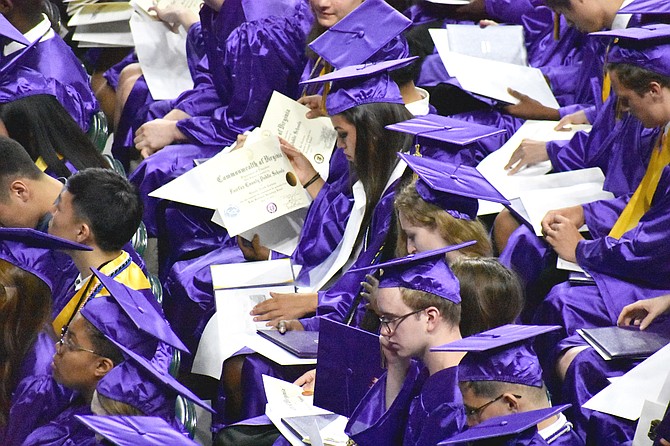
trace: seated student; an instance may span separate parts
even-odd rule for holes
[[[10,137],[20,143],[40,169],[52,176],[66,178],[76,171],[91,167],[109,168],[109,164],[93,144],[90,139],[81,129],[54,96],[47,94],[34,94],[0,105],[0,134]]]
[[[665,237],[667,212],[666,197],[668,153],[667,124],[670,120],[667,105],[670,101],[670,63],[667,54],[667,37],[644,42],[645,29],[610,32],[620,40],[610,49],[608,70],[615,90],[626,106],[647,127],[665,127],[652,154],[645,176],[634,194],[618,198],[550,212],[543,221],[543,229],[549,242],[560,257],[577,261],[593,278],[596,284],[575,288],[566,283],[555,286],[536,314],[536,321],[557,321],[565,330],[562,335],[572,336],[577,328],[613,325],[626,304],[669,293],[670,285],[666,279],[664,251],[660,244]],[[585,344],[580,339],[570,338],[557,345],[547,345],[545,351],[556,348],[547,360],[553,368],[553,360],[557,357],[561,370],[575,370],[571,363],[584,355],[569,348]],[[596,387],[587,388],[578,384],[585,392],[575,395],[582,403],[588,399],[591,392],[601,390]],[[584,240],[577,230],[585,221],[594,240]],[[658,30],[670,29],[665,25]],[[586,376],[575,379],[585,380]]]
[[[303,51],[310,15],[306,5],[296,0],[282,2],[281,13],[276,9],[278,2],[265,2],[262,7],[253,1],[219,3],[216,8],[203,8],[203,22],[210,28],[205,32],[207,53],[205,60],[211,70],[198,76],[195,88],[184,93],[177,99],[175,107],[164,116],[145,123],[136,131],[133,142],[137,150],[146,158],[130,176],[131,181],[138,186],[145,205],[144,221],[150,236],[157,237],[158,200],[148,197],[149,193],[193,167],[193,160],[212,157],[224,147],[233,143],[238,135],[259,125],[273,91],[278,91],[290,97],[298,97],[298,82],[304,61]],[[246,14],[255,20],[249,21],[240,19]]]
[[[538,434],[537,426],[549,418],[553,418],[569,407],[569,404],[556,407],[552,407],[525,412],[519,412],[503,416],[491,418],[445,440],[438,442],[439,446],[466,444],[470,446],[540,446],[549,444]]]
[[[71,404],[54,419],[33,431],[25,440],[24,445],[47,445],[51,446],[72,444],[83,445],[94,444],[94,438],[91,432],[78,423],[74,416],[78,414],[91,414],[91,405],[96,388],[100,380],[129,357],[136,361],[148,363],[163,343],[179,348],[184,346],[173,333],[159,311],[153,309],[151,299],[137,292],[129,291],[121,284],[93,269],[97,279],[111,290],[110,294],[90,301],[74,316],[69,325],[64,328],[53,359],[53,376],[56,381],[77,392]],[[152,371],[163,376],[167,369],[154,361],[154,365],[149,365]]]
[[[388,372],[378,380],[353,412],[345,430],[351,439],[361,446],[382,444],[431,445],[462,430],[465,425],[465,415],[457,385],[457,365],[462,357],[461,353],[436,353],[429,349],[461,338],[458,325],[460,318],[460,299],[458,281],[445,262],[444,254],[454,247],[448,247],[419,255],[393,260],[363,270],[381,268],[382,273],[375,301],[381,324],[380,341]]]
[[[460,257],[449,265],[460,283],[461,305],[462,312],[460,325],[461,335],[468,336],[507,324],[516,322],[524,306],[524,295],[519,279],[515,273],[501,264],[497,259],[484,257],[480,258]]]
[[[474,335],[459,342],[441,347],[439,351],[468,351],[458,367],[459,386],[462,393],[469,425],[473,426],[492,418],[519,412],[524,412],[551,407],[552,403],[542,377],[542,368],[530,342],[533,337],[558,328],[554,327],[507,325]],[[580,446],[585,443],[575,432],[563,414],[546,419],[537,425],[538,433],[548,444]]]
[[[32,431],[22,444],[26,446],[75,444],[80,445],[95,445],[94,435],[75,420],[73,415],[82,414],[91,414],[90,406],[95,387],[99,379],[111,370],[116,364],[120,364],[124,359],[120,349],[107,339],[103,335],[88,319],[77,313],[63,332],[60,340],[56,345],[56,353],[53,358],[53,378],[62,385],[76,391],[76,398],[52,420]]]
[[[123,249],[137,229],[141,219],[142,205],[134,188],[126,179],[111,170],[90,168],[70,176],[53,206],[52,217],[49,223],[49,233],[70,240],[89,246],[94,250],[83,252],[69,252],[79,272],[79,277],[75,284],[75,291],[63,296],[54,296],[54,332],[59,333],[62,328],[68,325],[79,309],[91,298],[106,294],[106,291],[90,273],[90,267],[99,267],[104,273],[112,276],[117,280],[152,297],[150,285],[142,270]]]
[[[50,364],[55,350],[50,330],[45,329],[51,317],[51,289],[56,289],[57,281],[49,274],[45,273],[44,263],[50,263],[51,259],[45,258],[48,250],[63,248],[74,249],[81,246],[29,230],[18,234],[12,229],[0,228],[0,238],[4,248],[0,253],[0,325],[4,332],[13,334],[2,338],[0,361],[0,408],[0,443],[7,446],[20,445],[28,434],[36,427],[55,417],[70,402],[71,392],[53,383]]]
[[[16,228],[33,228],[43,232],[47,231],[53,205],[63,188],[63,184],[54,178],[40,171],[23,147],[16,142],[0,135],[0,226]],[[52,295],[60,299],[68,293],[77,275],[76,269],[69,256],[62,253],[55,253],[56,260],[42,272],[50,276],[56,285],[52,288]],[[135,263],[144,268],[144,261],[134,250],[128,242],[124,249],[130,253]],[[58,268],[53,267],[58,264]]]
[[[18,92],[24,93],[38,87],[41,91],[44,87],[59,100],[84,132],[88,130],[92,117],[98,111],[98,104],[91,88],[88,76],[81,63],[60,36],[55,33],[46,15],[42,13],[42,0],[29,0],[17,2],[5,2],[0,8],[4,27],[14,27],[30,43],[40,41],[28,49],[14,38],[3,47],[3,70],[2,83],[6,84],[2,89],[14,92],[14,98]],[[31,80],[36,73],[40,75],[37,83]],[[26,78],[26,70],[31,76]]]

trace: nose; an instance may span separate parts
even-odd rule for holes
[[[407,244],[407,248],[408,254],[415,254],[417,251],[416,247],[413,242],[412,242],[408,240]]]

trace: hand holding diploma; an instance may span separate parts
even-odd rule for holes
[[[299,98],[297,102],[308,107],[309,109],[305,116],[310,119],[327,116],[322,106],[322,95],[310,95]]]
[[[156,4],[149,8],[149,12],[155,12],[158,19],[169,25],[170,30],[174,33],[178,33],[179,26],[182,26],[187,32],[192,25],[200,21],[199,16],[190,9],[182,5],[172,3],[162,7]]]
[[[237,237],[238,245],[244,256],[247,261],[260,261],[269,260],[270,254],[270,250],[265,246],[261,244],[259,235],[256,233],[250,242],[240,236]]]
[[[576,112],[566,115],[559,121],[555,128],[556,131],[569,131],[572,125],[579,125],[590,124],[588,119],[584,110],[581,110]]]
[[[279,138],[280,142],[280,147],[282,151],[288,158],[300,182],[303,186],[316,177],[318,173],[309,160],[305,155],[294,147],[287,141],[283,138]],[[319,178],[307,186],[307,190],[311,197],[314,199],[323,186],[325,182],[323,179]]]

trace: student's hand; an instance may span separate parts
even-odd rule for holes
[[[163,8],[159,8],[156,4],[148,9],[151,12],[155,12],[158,19],[168,24],[172,32],[177,33],[180,25],[183,26],[187,32],[191,26],[199,21],[199,17],[189,9],[175,4],[171,4]]]
[[[296,380],[294,382],[295,385],[302,387],[303,391],[303,395],[308,396],[313,395],[314,391],[315,382],[316,376],[316,370],[314,369],[308,371]]]
[[[545,235],[545,239],[552,247],[559,257],[571,262],[576,262],[576,249],[579,241],[584,240],[577,228],[567,218],[560,215],[556,215],[552,222],[546,225],[546,230],[543,220],[543,231]]]
[[[491,26],[495,26],[499,25],[499,23],[493,20],[487,19],[483,19],[479,21],[478,24],[480,28],[485,28]]]
[[[268,260],[270,256],[270,250],[266,247],[261,244],[259,235],[255,234],[250,242],[239,235],[237,238],[238,245],[244,256],[247,261],[261,261]]]
[[[538,101],[526,95],[509,88],[507,90],[510,95],[519,100],[519,103],[504,107],[505,112],[517,117],[524,119],[553,120],[560,120],[560,115],[558,110],[543,105]]]
[[[550,211],[546,214],[541,223],[543,231],[552,223],[553,223],[558,215],[568,219],[573,226],[577,229],[581,228],[585,223],[584,211],[582,206],[578,205],[565,208],[558,209]]]
[[[248,136],[247,134],[239,134],[236,139],[236,142],[234,150],[240,149],[243,148]]]
[[[296,173],[301,184],[303,185],[316,175],[317,171],[312,165],[308,158],[301,152],[284,139],[280,137],[280,147],[283,153],[288,157],[291,164]]]
[[[276,327],[282,335],[288,331],[304,331],[304,327],[299,320],[285,320],[281,319],[278,323]]]
[[[567,115],[560,119],[554,130],[559,131],[567,131],[571,125],[591,124],[588,119],[584,110],[581,110],[574,113]]]
[[[311,95],[309,96],[304,96],[298,99],[298,102],[306,106],[310,109],[306,114],[306,118],[310,119],[324,116],[328,116],[324,111],[321,106],[322,102],[322,95]]]
[[[664,295],[654,298],[641,300],[629,305],[625,306],[618,318],[617,324],[620,326],[627,326],[632,325],[639,326],[640,330],[644,330],[660,315],[670,311],[670,295]]]
[[[509,170],[508,175],[513,175],[519,171],[524,167],[548,160],[548,156],[545,142],[527,139],[524,139],[519,146],[513,153],[504,169]]]
[[[290,320],[304,317],[315,312],[318,305],[318,297],[317,293],[282,293],[270,292],[271,298],[264,301],[258,304],[252,309],[251,313],[255,322],[267,321],[266,326],[276,326],[282,320]]]
[[[137,150],[141,152],[142,156],[146,158],[174,142],[185,140],[185,135],[176,127],[176,121],[161,119],[156,119],[142,125],[135,134],[134,143]]]
[[[376,308],[376,294],[379,284],[379,280],[373,276],[368,273],[365,277],[365,281],[361,282],[363,289],[361,295],[367,302],[366,306],[368,310],[375,312]]]
[[[391,347],[389,340],[386,336],[380,335],[380,342],[383,359],[385,366],[388,370],[406,370],[409,365],[410,359],[409,357],[405,357],[399,356],[396,349]]]

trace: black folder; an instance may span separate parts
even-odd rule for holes
[[[670,329],[662,324],[656,326],[652,326],[641,332],[637,326],[619,327],[620,326],[578,329],[578,334],[584,338],[605,360],[626,359],[634,360],[647,358],[665,346],[670,342]]]

